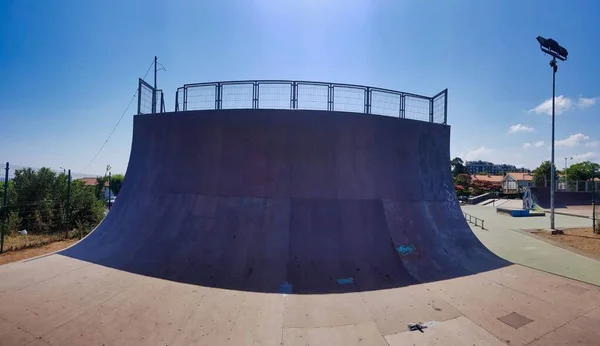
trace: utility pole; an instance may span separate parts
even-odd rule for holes
[[[593,228],[593,232],[597,234],[600,234],[600,228],[596,228],[596,200],[595,202],[596,194],[596,184],[595,177],[596,173],[595,172],[595,167],[592,163],[592,210]]]
[[[112,206],[111,195],[111,173],[109,170],[108,177],[108,204],[109,212]]]
[[[66,216],[67,220],[66,225],[67,223],[65,234],[65,238],[68,238],[68,230],[70,226],[71,218],[71,207],[70,203],[71,191],[71,171],[69,168],[68,172],[67,181],[67,193],[66,212]]]
[[[4,240],[4,236],[6,232],[7,214],[7,206],[8,184],[9,162],[6,162],[5,171],[4,189],[2,215],[2,228],[0,238],[0,253],[4,252],[3,251]]]

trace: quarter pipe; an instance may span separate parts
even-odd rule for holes
[[[295,110],[219,110],[136,116],[132,154],[122,192],[105,222],[82,242],[61,253],[67,256],[139,274],[199,285],[261,292],[320,293],[359,291],[397,287],[467,275],[508,265],[481,245],[465,222],[455,197],[449,169],[449,127],[419,121],[353,113]]]

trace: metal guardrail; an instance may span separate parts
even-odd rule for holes
[[[137,113],[138,115],[143,114],[148,114],[161,113],[165,112],[164,95],[161,89],[154,90],[154,88],[149,84],[142,79],[138,79],[138,90],[137,94],[138,98]]]
[[[471,215],[466,213],[467,212],[463,212],[463,214],[465,218],[467,221],[468,222],[477,226],[481,227],[481,229],[485,230],[484,225],[484,220]]]
[[[277,80],[249,80],[245,81],[230,81],[187,84],[177,89],[175,100],[175,112],[180,111],[220,109],[291,109],[341,111],[390,116],[425,121],[442,124],[447,124],[447,113],[448,89],[444,90],[432,97],[385,89],[358,85],[320,82]]]

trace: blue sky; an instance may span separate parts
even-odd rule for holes
[[[551,99],[551,70],[534,37],[540,35],[556,39],[570,51],[569,61],[560,64],[557,76],[557,166],[563,167],[565,155],[600,162],[600,69],[597,36],[600,31],[600,1],[457,1],[345,0],[133,1],[67,1],[1,0],[0,5],[0,149],[0,160],[20,165],[66,167],[76,172],[101,173],[109,163],[115,172],[124,172],[129,158],[134,103],[104,149],[92,164],[88,165],[121,116],[155,54],[168,71],[159,71],[158,85],[166,92],[167,110],[173,110],[175,89],[185,83],[248,79],[294,79],[360,84],[430,95],[449,88],[449,123],[452,127],[451,154],[466,159],[482,159],[534,168],[550,156],[550,120],[545,101]]]

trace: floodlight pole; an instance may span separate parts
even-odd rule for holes
[[[555,179],[555,107],[555,76],[558,68],[556,59],[563,61],[567,60],[568,51],[554,40],[550,38],[547,39],[539,36],[536,39],[540,45],[540,47],[543,52],[552,56],[550,64],[553,70],[552,102],[552,128],[551,151],[551,185],[550,189],[551,219],[551,230],[555,230],[555,206],[554,204],[556,184]]]

